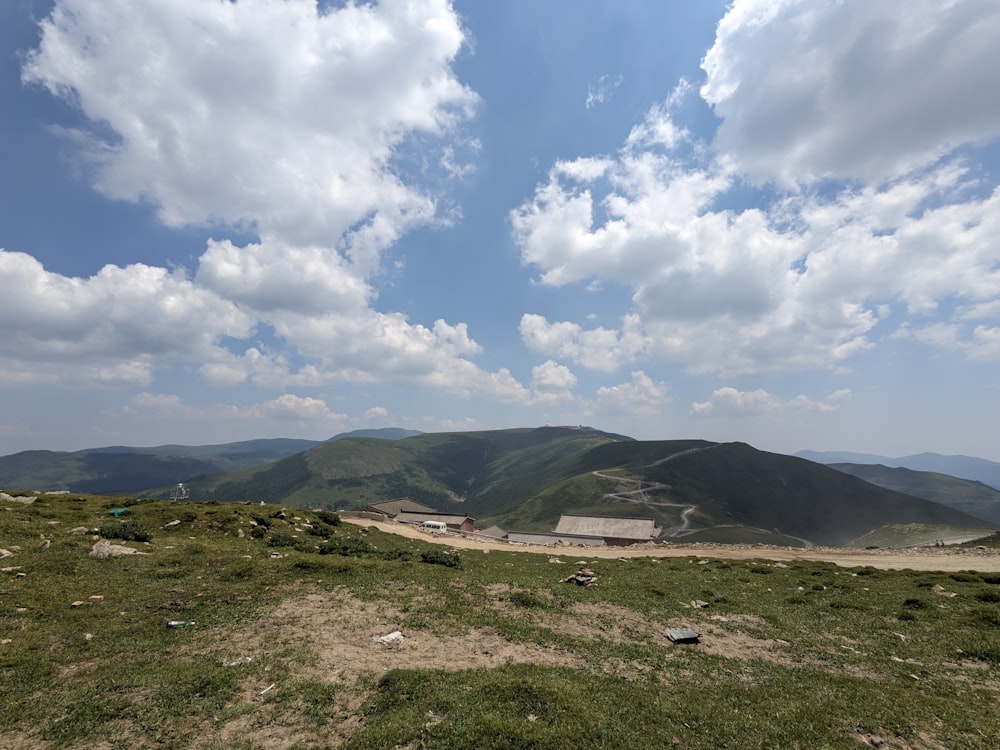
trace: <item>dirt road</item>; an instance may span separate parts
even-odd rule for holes
[[[981,572],[1000,572],[1000,549],[911,548],[902,550],[871,550],[819,547],[806,549],[757,545],[685,544],[644,544],[627,547],[604,547],[536,546],[462,536],[454,533],[438,534],[426,532],[414,525],[343,517],[344,521],[366,527],[375,527],[386,532],[461,549],[511,551],[569,557],[577,559],[656,557],[696,557],[737,560],[764,559],[784,562],[799,560],[831,562],[844,567],[869,566],[882,569],[905,569],[935,571],[975,570]]]

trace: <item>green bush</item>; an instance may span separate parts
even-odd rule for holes
[[[326,525],[335,527],[341,525],[341,519],[338,513],[326,511],[320,511],[315,514],[317,519]]]
[[[98,535],[105,539],[114,539],[139,542],[149,542],[152,538],[151,533],[140,523],[136,521],[126,521],[118,523],[108,523],[101,525],[98,529]]]
[[[298,545],[298,541],[294,536],[287,534],[277,533],[269,537],[267,541],[268,546],[273,547],[295,547]]]
[[[347,537],[342,539],[333,540],[319,547],[319,553],[323,555],[335,554],[345,556],[352,556],[368,554],[374,552],[374,548],[365,540],[353,537]]]
[[[447,567],[457,568],[461,567],[461,559],[458,551],[443,551],[435,549],[421,553],[421,561],[425,563],[443,565]]]

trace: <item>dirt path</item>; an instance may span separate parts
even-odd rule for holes
[[[906,569],[932,571],[976,570],[982,572],[1000,572],[1000,549],[913,548],[902,550],[866,550],[842,548],[815,547],[806,549],[756,545],[685,544],[644,544],[627,547],[586,548],[554,545],[540,546],[510,543],[478,537],[465,537],[452,533],[444,535],[427,533],[413,525],[344,517],[344,521],[366,527],[375,527],[386,532],[461,549],[527,552],[552,556],[560,555],[577,559],[657,557],[696,557],[737,560],[764,559],[779,561],[809,560],[831,562],[844,567],[869,566],[882,569]]]

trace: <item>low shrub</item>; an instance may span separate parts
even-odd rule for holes
[[[353,537],[347,537],[342,539],[333,540],[320,546],[319,553],[323,555],[335,554],[345,556],[352,556],[369,554],[375,551],[373,547],[365,540]]]
[[[296,547],[299,542],[297,538],[289,534],[276,533],[268,538],[267,543],[269,547]]]
[[[461,559],[458,551],[444,551],[435,549],[427,551],[421,553],[421,561],[425,563],[442,565],[448,567],[457,568],[461,567]]]
[[[316,518],[323,523],[329,526],[334,526],[332,527],[340,526],[342,522],[338,513],[327,511],[320,511],[316,513]]]
[[[102,524],[98,529],[99,536],[105,539],[115,539],[127,541],[142,542],[149,542],[152,538],[151,533],[140,523],[136,521],[126,521],[124,522]]]

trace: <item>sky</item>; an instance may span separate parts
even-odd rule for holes
[[[768,451],[848,450],[896,456],[925,451],[1000,459],[1000,88],[1000,4],[968,0],[741,0],[733,2],[390,0],[368,3],[282,0],[8,0],[0,5],[0,455],[31,449],[71,450],[110,445],[210,444],[265,437],[324,439],[349,430],[397,426],[429,432],[581,424],[642,439],[742,441]]]

